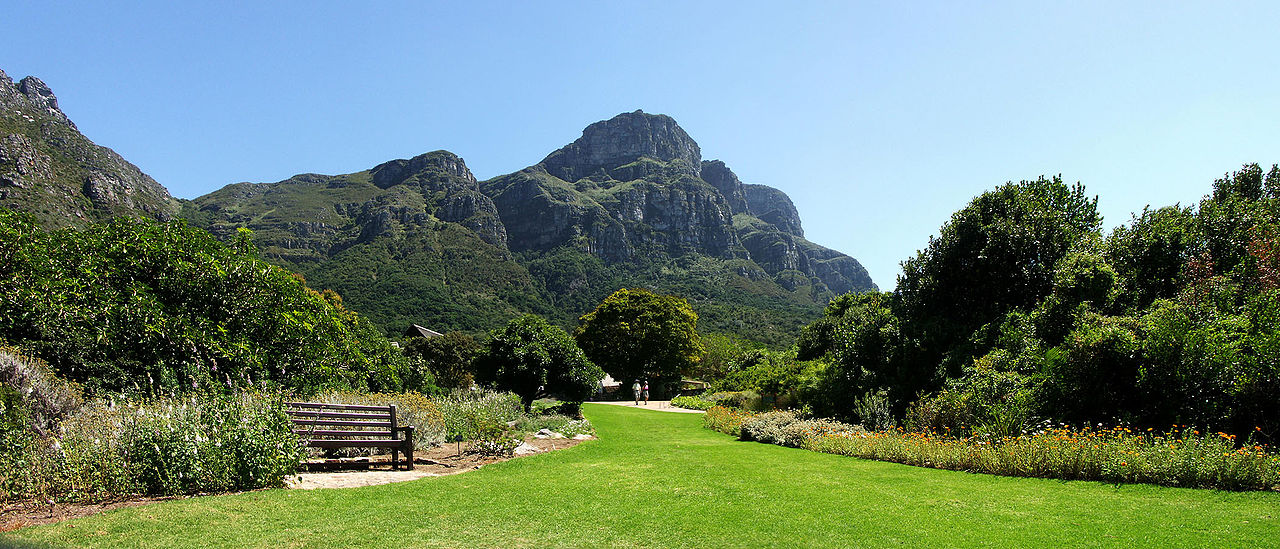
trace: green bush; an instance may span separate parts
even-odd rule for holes
[[[798,448],[804,448],[807,443],[819,437],[840,434],[853,434],[866,432],[862,427],[848,424],[833,420],[822,418],[814,419],[798,420],[784,426],[781,430],[781,440],[774,443],[789,447]]]
[[[473,443],[474,450],[487,455],[510,456],[513,452],[522,442],[506,424],[487,419],[475,423],[476,433]]]
[[[720,406],[715,406],[708,410],[703,419],[705,427],[740,438],[742,423],[757,414],[739,409]]]
[[[265,381],[308,392],[334,386],[387,391],[400,388],[399,376],[407,361],[366,319],[342,306],[341,297],[331,291],[315,292],[299,277],[261,260],[246,230],[233,243],[224,244],[205,231],[180,223],[122,218],[80,229],[42,230],[28,217],[0,208],[0,296],[0,337],[48,362],[61,376],[84,385],[90,393],[130,392],[151,396],[210,390],[229,392]]]
[[[80,407],[84,401],[79,386],[62,379],[54,373],[51,367],[43,361],[25,356],[15,348],[0,347],[0,385],[10,387],[19,397],[20,408],[28,426],[40,434],[47,434],[60,420]]]
[[[675,407],[697,410],[707,410],[715,406],[717,403],[695,396],[677,396],[671,400],[671,405]]]
[[[448,395],[437,398],[435,402],[441,412],[447,441],[451,442],[477,439],[481,425],[492,423],[506,424],[519,420],[523,415],[523,404],[519,396],[508,392],[482,391],[455,391]]]

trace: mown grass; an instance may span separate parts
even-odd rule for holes
[[[170,502],[112,512],[71,522],[20,530],[0,539],[0,545],[100,547],[569,547],[914,546],[1267,546],[1280,539],[1280,493],[1245,493],[989,476],[905,466],[748,442],[702,428],[702,417],[588,404],[584,409],[601,438],[568,450],[505,462],[461,475],[358,489],[306,491],[273,490]]]

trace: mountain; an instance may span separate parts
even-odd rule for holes
[[[142,216],[167,219],[175,215],[181,206],[164,187],[110,149],[96,145],[80,133],[74,123],[60,110],[56,97],[47,85],[37,77],[29,76],[15,84],[9,76],[0,70],[0,207],[30,212],[43,225],[50,227],[73,225],[102,220],[119,215]]]
[[[344,296],[346,304],[395,334],[414,322],[434,329],[478,331],[496,327],[519,312],[535,312],[567,326],[617,288],[641,286],[688,297],[700,315],[702,328],[784,345],[800,326],[820,316],[822,308],[833,295],[877,288],[856,259],[805,240],[797,210],[783,191],[762,185],[744,184],[722,161],[703,161],[698,144],[670,117],[635,111],[587,126],[581,137],[526,169],[478,183],[461,158],[444,150],[387,162],[364,171],[336,176],[304,174],[277,183],[232,185],[184,204],[180,216],[227,239],[241,226],[251,229],[265,256],[306,276],[312,286],[334,289]]]

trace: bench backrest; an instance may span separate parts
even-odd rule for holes
[[[397,424],[396,405],[380,406],[298,402],[287,402],[287,411],[295,426],[295,433],[304,438],[313,440],[326,437],[383,437],[391,439],[397,438],[397,431],[402,430]]]

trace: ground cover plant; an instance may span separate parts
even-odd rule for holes
[[[1266,546],[1280,535],[1280,493],[1234,492],[1003,477],[912,467],[741,441],[700,427],[700,417],[586,403],[584,411],[601,436],[570,449],[488,465],[477,471],[398,484],[341,490],[274,490],[174,501],[7,533],[0,544],[63,547],[186,547],[196,540],[208,547],[736,547],[747,545],[781,545],[805,547],[905,546]]]
[[[1280,453],[1249,440],[1239,444],[1229,433],[1205,433],[1179,425],[1166,432],[1136,432],[1124,426],[1071,429],[1065,426],[1049,426],[1017,436],[994,437],[978,433],[967,436],[914,432],[899,428],[867,432],[863,428],[825,419],[803,419],[790,410],[756,413],[716,406],[704,415],[704,427],[748,440],[869,459],[926,467],[1010,476],[1139,483],[1234,490],[1280,490]]]

